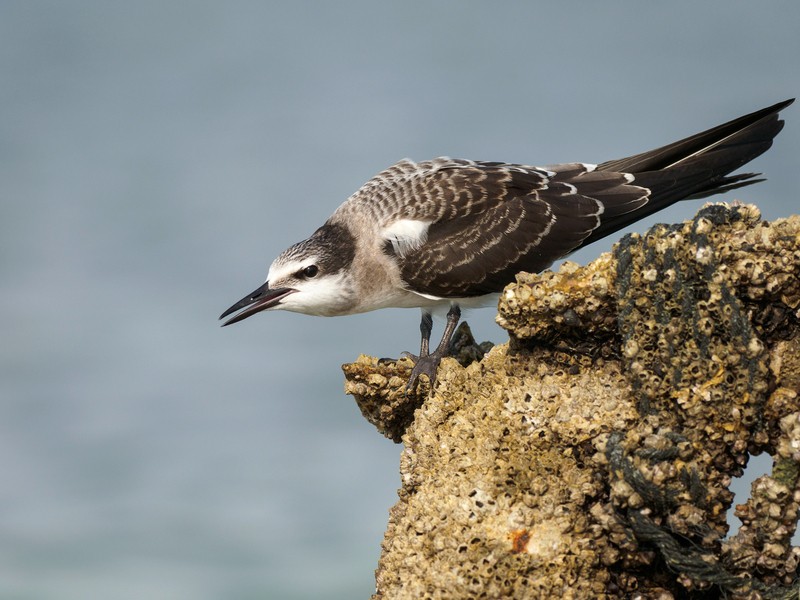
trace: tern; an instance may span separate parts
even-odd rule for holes
[[[310,237],[284,250],[270,265],[265,283],[226,310],[219,319],[231,316],[222,326],[233,324],[262,311],[283,310],[321,316],[347,315],[391,307],[418,308],[422,310],[420,355],[406,354],[415,363],[406,390],[414,388],[423,373],[432,384],[464,308],[488,305],[520,271],[539,272],[570,253],[684,199],[705,197],[761,181],[756,173],[729,174],[765,152],[784,125],[777,114],[795,100],[790,99],[654,150],[599,164],[567,163],[540,167],[506,163],[441,158],[420,162],[404,159],[376,175],[353,194]],[[434,351],[429,350],[433,314],[447,313],[442,339]]]

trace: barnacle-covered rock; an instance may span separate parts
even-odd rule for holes
[[[421,381],[415,390],[406,391],[405,386],[414,365],[408,357],[397,361],[389,360],[381,360],[361,354],[354,363],[349,363],[342,366],[345,377],[345,393],[353,396],[364,417],[377,428],[379,432],[396,442],[400,442],[402,435],[413,420],[415,410],[420,406],[430,390],[427,379]]]
[[[762,223],[756,207],[708,205],[692,221],[626,237],[614,250],[584,268],[566,262],[557,273],[523,274],[501,294],[498,322],[509,331],[511,343],[493,348],[478,362],[443,360],[433,391],[407,396],[404,390],[410,363],[384,363],[364,357],[345,367],[349,389],[364,412],[383,432],[403,441],[400,499],[391,512],[377,575],[377,598],[646,598],[703,597],[759,598],[796,597],[800,550],[791,546],[800,504],[800,217]],[[737,534],[726,539],[731,479],[741,474],[750,454],[767,451],[775,458],[774,472],[754,482],[750,499],[735,508],[744,525]]]
[[[759,210],[753,205],[738,205],[732,208],[724,204],[709,204],[692,221],[673,227],[661,226],[655,250],[663,251],[683,245],[698,269],[712,262],[718,278],[724,278],[746,306],[758,302],[755,326],[779,328],[788,320],[795,323],[800,316],[800,220],[797,216],[761,223]],[[598,340],[617,335],[617,277],[622,275],[614,255],[605,253],[584,268],[565,261],[558,271],[546,271],[539,274],[519,273],[515,284],[508,285],[500,298],[497,322],[508,331],[513,341],[552,343],[592,337]],[[660,270],[651,265],[637,276],[646,284],[680,284],[675,270],[668,267]],[[641,240],[642,236],[634,235],[627,238],[632,241]]]
[[[588,598],[602,595],[611,576],[602,567],[607,546],[603,528],[593,522],[586,510],[603,492],[603,484],[588,464],[594,451],[591,441],[605,430],[629,427],[636,417],[635,406],[622,400],[629,394],[629,385],[618,361],[601,364],[543,351],[509,355],[505,345],[492,350],[483,360],[464,369],[452,362],[445,364],[433,396],[421,406],[403,439],[405,447],[401,460],[403,483],[399,502],[392,510],[378,574],[378,598],[474,597],[497,598],[534,597]]]
[[[540,274],[521,273],[517,275],[517,283],[506,287],[500,298],[497,322],[506,329],[514,340],[534,340],[541,343],[565,345],[582,343],[588,336],[601,339],[616,335],[617,318],[614,293],[615,263],[611,254],[605,253],[585,268],[571,262],[564,262],[558,272],[546,271]]]
[[[417,385],[411,390],[404,389],[414,364],[408,357],[399,360],[381,359],[361,355],[355,362],[341,365],[345,376],[345,393],[353,396],[364,417],[377,428],[380,433],[399,443],[403,434],[414,418],[414,412],[430,393],[430,383],[426,377],[421,378]],[[481,359],[494,345],[490,342],[476,343],[467,322],[462,322],[453,335],[450,346],[450,358],[446,358],[440,367],[438,379],[448,372],[448,362],[454,359],[463,367]]]

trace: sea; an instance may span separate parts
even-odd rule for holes
[[[330,320],[286,313],[264,314],[222,329],[217,315],[263,282],[270,262],[282,249],[312,233],[336,207],[376,172],[402,158],[428,159],[438,155],[539,164],[574,161],[598,162],[645,150],[799,93],[800,4],[792,2],[553,3],[460,1],[232,2],[8,0],[0,5],[0,599],[161,600],[349,599],[370,597],[389,509],[397,500],[400,447],[376,433],[344,392],[340,365],[364,353],[383,357],[418,348],[418,311],[397,309]],[[787,126],[770,152],[752,165],[770,180],[735,194],[775,218],[797,212],[800,117],[794,107],[786,111]],[[465,314],[479,340],[506,341],[491,308]],[[687,201],[633,228],[690,218],[702,203]],[[609,239],[571,257],[585,263],[612,246]]]

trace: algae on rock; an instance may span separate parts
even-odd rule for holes
[[[548,598],[795,597],[800,550],[791,546],[800,498],[800,216],[764,223],[753,206],[706,205],[692,221],[672,226],[655,226],[645,236],[629,235],[610,252],[583,268],[566,262],[557,273],[523,274],[501,294],[497,321],[509,332],[510,340],[466,367],[449,358],[442,362],[435,387],[406,395],[404,389],[410,365],[365,358],[345,367],[346,389],[383,433],[402,443],[400,500],[390,511],[374,598]],[[751,498],[735,508],[744,526],[726,540],[731,478],[741,475],[749,455],[768,451],[776,461],[772,474],[754,481]]]

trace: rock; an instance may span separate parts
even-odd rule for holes
[[[347,391],[355,396],[364,414],[386,435],[402,442],[400,499],[391,511],[378,570],[376,598],[557,598],[787,597],[794,594],[800,551],[791,546],[800,504],[800,216],[764,224],[753,206],[706,205],[691,222],[655,227],[643,236],[626,236],[615,249],[583,268],[566,262],[558,272],[523,274],[501,294],[497,321],[509,331],[510,340],[465,366],[449,358],[442,362],[434,390],[405,395],[410,362],[385,363],[366,357],[345,367]],[[776,460],[773,473],[754,482],[751,498],[736,508],[744,526],[727,540],[726,512],[731,506],[730,480],[741,474],[750,454],[769,452]]]

